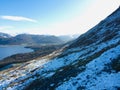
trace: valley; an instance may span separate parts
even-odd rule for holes
[[[81,35],[76,39],[72,41],[61,46],[54,47],[52,46],[39,48],[43,51],[38,51],[37,53],[38,47],[29,47],[33,49],[37,52],[34,54],[30,54],[30,56],[35,55],[39,56],[39,58],[33,58],[29,61],[21,64],[15,67],[10,68],[2,71],[0,71],[0,89],[3,90],[97,90],[95,89],[102,90],[119,90],[120,88],[120,6],[119,8],[87,32]],[[21,57],[25,55],[18,57],[19,55],[17,57],[22,59],[19,60],[25,60]],[[25,54],[26,58],[27,54]]]

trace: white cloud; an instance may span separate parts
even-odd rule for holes
[[[13,26],[0,26],[0,30],[4,30],[14,28]]]
[[[35,20],[30,18],[19,16],[1,16],[2,19],[10,20],[15,21],[25,21],[34,22],[38,22]]]

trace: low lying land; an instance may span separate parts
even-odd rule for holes
[[[40,46],[37,45],[35,46],[26,46],[26,48],[30,48],[34,50],[34,52],[26,53],[16,54],[3,59],[3,60],[0,61],[0,68],[2,68],[8,65],[12,64],[21,63],[35,59],[45,56],[53,52],[54,51],[59,49],[65,45],[46,45],[42,46],[44,45],[38,45]]]

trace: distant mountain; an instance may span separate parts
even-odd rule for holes
[[[59,38],[65,42],[68,42],[73,40],[77,38],[79,35],[62,35],[57,37],[59,37]]]
[[[15,37],[4,38],[0,38],[0,45],[13,45],[28,44],[28,45],[31,44],[59,44],[64,43],[62,40],[55,36],[49,35],[39,35],[25,34],[18,34],[20,35],[16,35]]]
[[[13,37],[11,35],[4,33],[0,32],[0,38],[8,38]]]
[[[118,9],[97,25],[82,35],[71,43],[65,46],[65,47],[50,54],[45,57],[41,58],[22,64],[18,67],[17,68],[15,67],[2,72],[0,72],[0,89],[2,90],[6,89],[7,90],[120,90],[120,6]]]

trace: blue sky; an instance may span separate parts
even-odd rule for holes
[[[81,34],[85,32],[107,16],[111,13],[116,9],[117,9],[120,4],[120,1],[118,0],[114,1],[116,0],[0,0],[0,32],[3,32],[13,34],[25,33],[38,34],[51,34],[56,35],[75,34]]]

